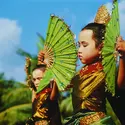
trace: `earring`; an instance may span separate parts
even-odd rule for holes
[[[101,51],[99,51],[99,59],[102,59]]]

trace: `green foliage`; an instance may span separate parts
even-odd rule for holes
[[[39,37],[39,41],[41,42],[37,42],[38,51],[43,50],[44,49],[44,45],[45,41],[44,37],[42,36],[38,33],[37,34]]]
[[[0,106],[0,125],[25,125],[25,120],[29,117],[31,116],[31,98],[31,92],[27,86],[26,85],[16,81],[12,79],[8,80],[5,78],[4,73],[0,73]]]
[[[60,109],[62,122],[64,125],[67,121],[66,118],[72,115],[73,111],[72,100],[71,93],[68,91],[61,93],[61,96],[59,101],[60,103]]]
[[[0,119],[0,125],[16,125],[21,124],[19,125],[24,125],[27,118],[31,116],[31,104],[23,104],[21,105],[14,106],[10,108],[9,108],[2,112],[0,112],[0,117],[1,121]]]
[[[34,56],[20,48],[18,49],[17,49],[16,53],[21,56],[26,57],[33,58]]]
[[[60,108],[60,110],[64,117],[68,117],[68,116],[72,115],[73,109],[72,104],[72,100],[71,96],[69,96],[67,97],[61,101]]]
[[[5,79],[4,74],[5,73],[0,73],[0,80],[4,80]]]
[[[25,88],[15,88],[14,91],[11,89],[8,91],[4,93],[6,94],[2,95],[1,99],[4,106],[2,107],[3,109],[1,110],[3,110],[12,106],[14,106],[18,104],[18,105],[21,104],[30,103],[31,101],[31,93],[29,89]]]

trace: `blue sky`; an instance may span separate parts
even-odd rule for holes
[[[21,48],[33,54],[36,54],[37,52],[36,42],[38,41],[38,36],[37,38],[36,32],[38,32],[44,36],[45,38],[49,18],[50,14],[54,14],[63,18],[69,24],[67,25],[71,25],[71,29],[76,36],[76,40],[77,42],[77,37],[79,32],[83,26],[85,26],[88,22],[92,21],[96,13],[98,8],[103,4],[109,5],[110,4],[112,0],[10,0],[5,0],[0,2],[0,72],[5,72],[6,77],[9,78],[13,77],[15,79],[20,81],[24,81],[25,78],[24,65],[25,64],[24,59],[15,54],[16,49],[20,47]],[[119,4],[120,8],[121,21],[121,25],[125,25],[123,20],[125,20],[125,0],[121,0]],[[121,31],[122,36],[125,36],[125,31],[122,26]]]

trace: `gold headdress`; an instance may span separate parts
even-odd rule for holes
[[[110,18],[111,18],[109,13],[106,7],[107,6],[102,5],[98,10],[96,16],[94,20],[95,23],[106,24],[109,22]]]
[[[30,72],[31,68],[30,70],[31,66],[31,59],[28,57],[26,57],[25,69],[24,67],[27,77],[27,81],[26,79],[27,85],[31,88],[32,88],[31,81],[31,74]]]

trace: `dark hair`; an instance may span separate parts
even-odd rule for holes
[[[39,64],[41,65],[36,65],[35,69],[34,67],[32,71],[34,71],[34,70],[42,68],[46,68],[46,64]]]
[[[105,25],[103,24],[94,23],[90,23],[87,25],[83,28],[82,28],[81,32],[82,31],[86,29],[92,30],[93,32],[93,39],[94,39],[96,43],[95,42],[95,46],[98,47],[99,44],[102,43],[103,39],[104,41],[105,35]]]

